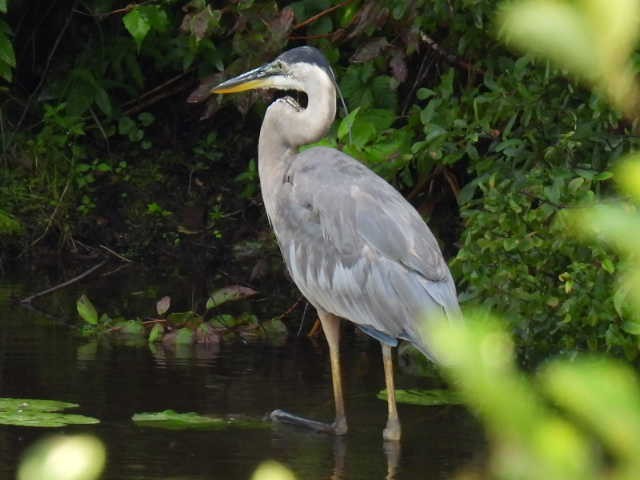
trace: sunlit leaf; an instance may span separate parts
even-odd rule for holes
[[[355,119],[360,111],[360,107],[357,107],[344,118],[342,119],[338,128],[337,135],[340,140],[341,140],[349,134],[352,128]]]
[[[53,412],[78,407],[79,404],[53,400],[39,399],[15,398],[0,398],[0,411],[17,410],[30,411]]]
[[[157,323],[155,324],[154,324],[149,334],[148,341],[150,343],[154,343],[162,340],[162,338],[164,335],[164,328],[162,324]]]
[[[256,294],[257,292],[250,288],[238,285],[233,285],[217,290],[212,293],[207,301],[206,306],[207,309],[211,309],[230,301],[234,301],[250,297]]]
[[[633,197],[636,201],[640,203],[640,154],[633,154],[622,161],[617,169],[615,177],[618,184],[624,191],[624,192]]]
[[[398,403],[424,406],[455,405],[463,403],[460,397],[455,391],[436,389],[428,390],[412,389],[408,390],[396,389],[396,399]],[[387,401],[387,389],[381,391],[377,394],[377,398]]]
[[[150,20],[146,16],[142,14],[140,6],[132,10],[123,17],[123,22],[127,30],[134,39],[139,50],[141,45],[151,28]]]
[[[94,480],[100,477],[106,462],[106,449],[102,442],[95,437],[86,435],[67,435],[50,437],[40,441],[28,449],[18,469],[17,480]]]
[[[581,359],[572,363],[556,361],[545,368],[540,377],[543,385],[556,402],[579,417],[597,431],[612,449],[611,451],[637,462],[640,455],[640,387],[633,371],[627,366],[612,360],[600,359]]]
[[[100,422],[97,419],[81,415],[74,414],[60,413],[60,410],[77,407],[77,404],[52,400],[34,399],[6,398],[0,398],[0,424],[31,427],[60,427],[72,424],[95,424]]]
[[[98,322],[98,314],[95,308],[92,303],[84,293],[77,301],[76,306],[78,313],[83,320],[88,323],[95,326]]]
[[[113,328],[119,333],[124,335],[131,336],[139,336],[144,335],[145,331],[144,327],[140,321],[132,320],[122,320],[115,323]]]
[[[132,420],[142,426],[179,430],[184,429],[195,429],[218,430],[234,427],[238,428],[255,429],[270,428],[270,424],[262,420],[239,416],[233,416],[217,417],[200,415],[194,412],[181,413],[173,410],[165,410],[158,412],[149,412],[137,413],[133,415]]]
[[[189,345],[194,343],[194,332],[192,329],[184,327],[186,328],[177,329],[175,337],[175,343],[182,345]]]
[[[168,18],[166,12],[160,7],[156,5],[138,5],[129,12],[123,17],[123,22],[127,30],[134,39],[139,50],[142,43],[152,28],[158,31],[162,31],[166,29],[168,25]]]
[[[582,14],[572,4],[549,0],[527,0],[521,2],[517,2],[504,7],[500,16],[501,33],[508,44],[513,45],[524,51],[533,53],[554,60],[560,65],[567,67],[584,78],[592,78],[600,73],[600,60],[596,43],[597,39],[593,38],[590,26]]]
[[[251,477],[251,480],[296,480],[295,476],[286,466],[274,461],[267,461],[260,464]]]

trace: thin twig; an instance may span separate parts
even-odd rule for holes
[[[300,296],[296,302],[290,306],[287,310],[280,314],[272,318],[275,319],[281,319],[285,317],[291,313],[304,299],[304,297]]]
[[[332,12],[335,10],[345,6],[352,2],[354,0],[345,0],[339,4],[322,11],[315,15],[293,26],[291,30],[296,30],[301,28],[309,24],[314,22],[323,16]]]
[[[143,93],[137,98],[124,103],[121,108],[126,108],[130,106],[140,102],[144,99],[155,94],[171,84],[179,80],[192,73],[195,69],[195,67],[191,67],[191,68],[184,72],[173,77],[161,84]]]
[[[105,245],[100,243],[99,247],[108,253],[112,255],[122,261],[128,263],[132,263],[132,260],[129,259],[111,249]]]
[[[47,222],[47,224],[44,230],[24,251],[20,253],[19,257],[23,255],[27,250],[32,248],[43,239],[48,232],[57,214],[68,189],[70,185],[71,175],[69,175],[66,183],[55,207]]]
[[[145,326],[148,325],[165,323],[168,321],[165,319],[149,319],[151,320],[147,320],[140,323]]]
[[[108,262],[107,258],[79,275],[71,279],[47,289],[24,298],[19,301],[22,304],[30,304],[34,299],[56,291],[66,287],[86,277],[103,266]]]

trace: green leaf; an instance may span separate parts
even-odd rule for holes
[[[596,431],[616,455],[627,461],[636,463],[640,452],[640,390],[637,377],[629,366],[613,360],[589,358],[582,358],[573,362],[564,362],[556,361],[547,366],[541,374],[541,379],[543,386],[559,405],[571,412]]]
[[[0,411],[16,410],[50,412],[54,412],[71,408],[75,408],[79,406],[78,404],[54,400],[42,399],[14,398],[0,398]]]
[[[107,92],[102,87],[98,87],[95,92],[95,101],[97,105],[104,114],[111,117],[112,111],[112,106],[110,98]]]
[[[160,323],[156,323],[152,328],[149,335],[148,340],[149,343],[153,343],[161,341],[163,336],[164,336],[164,328]]]
[[[20,480],[96,480],[100,478],[105,466],[107,454],[104,444],[95,436],[84,434],[72,434],[65,432],[65,434],[52,436],[40,439],[26,450],[19,465],[16,478]]]
[[[96,424],[101,422],[98,419],[76,414],[69,414],[54,412],[0,412],[0,424],[5,425],[10,425],[28,427],[35,427],[50,428],[63,427],[69,425],[77,425]]]
[[[360,111],[360,107],[357,107],[344,118],[342,120],[339,125],[337,133],[338,139],[342,140],[345,137],[350,133],[355,119]]]
[[[11,82],[13,78],[13,72],[11,66],[2,61],[0,61],[0,77],[4,79],[8,82]]]
[[[143,12],[143,7],[138,6],[125,15],[123,19],[124,26],[134,39],[136,43],[139,52],[142,43],[151,29],[151,23],[148,17]]]
[[[145,329],[141,322],[134,320],[122,320],[114,324],[114,328],[117,329],[118,333],[129,336],[140,336],[145,333]]]
[[[460,397],[455,391],[437,389],[428,390],[414,389],[404,390],[400,389],[396,389],[396,399],[398,403],[424,406],[455,405],[463,403]],[[387,401],[387,390],[385,389],[377,393],[377,398]]]
[[[194,343],[194,333],[192,329],[185,327],[177,330],[175,338],[175,343],[181,345],[190,345]]]
[[[437,93],[433,90],[428,88],[422,88],[418,89],[417,94],[417,98],[420,100],[425,100],[435,95]]]
[[[149,412],[137,413],[133,415],[132,420],[138,424],[144,426],[176,430],[191,429],[220,430],[232,427],[254,429],[259,429],[270,428],[270,424],[261,420],[256,419],[232,416],[226,417],[213,417],[200,415],[194,412],[180,413],[173,410],[166,410],[158,412]]]
[[[5,425],[9,425],[35,427],[60,427],[72,424],[94,424],[99,423],[98,419],[75,414],[58,413],[61,410],[78,407],[77,404],[52,400],[15,398],[0,398],[0,424]]]
[[[152,29],[161,32],[166,30],[169,24],[166,11],[157,5],[138,5],[123,17],[123,22],[125,27],[134,39],[139,50],[144,40]]]
[[[211,309],[230,301],[235,301],[255,295],[257,292],[250,288],[238,285],[234,285],[217,290],[212,293],[207,301],[206,306],[207,309]]]
[[[640,335],[640,323],[638,322],[631,321],[627,321],[622,324],[622,329],[626,332],[633,335]]]
[[[147,127],[151,125],[155,120],[155,119],[154,115],[148,112],[142,112],[137,117],[143,127]]]
[[[7,13],[7,0],[0,0],[0,13]]]
[[[77,301],[76,307],[79,315],[86,322],[92,325],[96,325],[98,322],[98,316],[97,312],[95,308],[87,296],[84,293]]]
[[[0,60],[12,67],[16,67],[16,61],[13,46],[8,36],[4,33],[0,33]]]

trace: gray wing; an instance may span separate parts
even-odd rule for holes
[[[399,338],[410,340],[428,354],[420,336],[417,321],[422,313],[442,312],[453,318],[460,316],[454,284],[435,238],[415,209],[390,185],[362,164],[337,150],[319,147],[300,153],[291,164],[278,197],[275,218],[271,219],[284,257],[293,280],[311,303],[324,310],[351,320],[372,336],[394,346]]]

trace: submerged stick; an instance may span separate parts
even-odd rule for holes
[[[105,265],[108,261],[107,258],[79,275],[59,284],[42,291],[21,299],[18,303],[25,304],[30,304],[34,299],[64,288],[86,277],[98,269]]]

